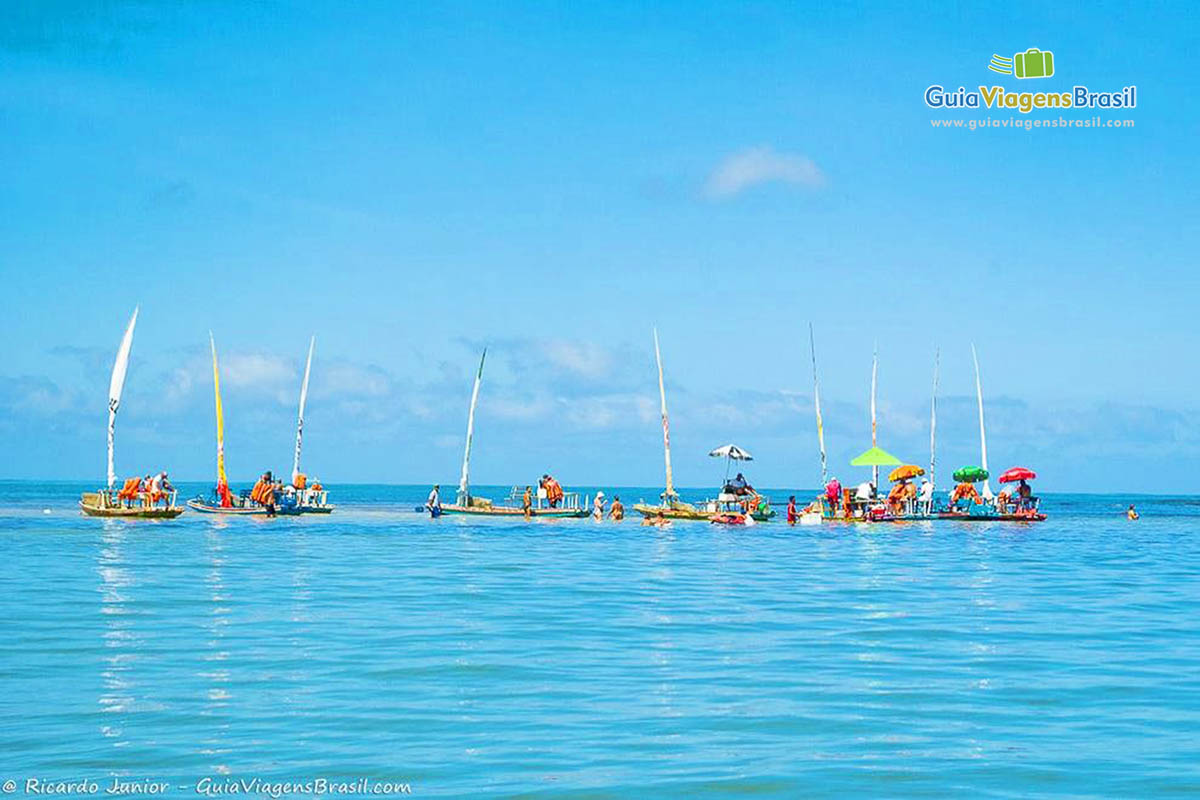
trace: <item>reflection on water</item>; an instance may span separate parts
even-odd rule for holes
[[[230,728],[229,716],[225,713],[233,696],[230,690],[231,675],[225,665],[230,655],[225,646],[225,638],[229,624],[229,602],[223,572],[226,561],[223,554],[226,522],[218,516],[211,528],[203,537],[206,565],[204,581],[207,590],[208,602],[207,616],[203,623],[204,637],[203,669],[198,676],[206,685],[201,715],[214,719],[208,727],[209,733],[202,742],[202,754],[212,758],[208,766],[216,774],[228,774],[230,770],[224,759],[234,746],[228,740]]]
[[[102,633],[103,647],[101,678],[104,690],[98,699],[101,710],[111,715],[101,725],[101,733],[115,747],[124,747],[121,713],[130,710],[135,701],[134,694],[136,686],[132,676],[132,666],[137,658],[138,640],[127,607],[134,584],[132,573],[124,565],[121,550],[127,527],[118,520],[101,520],[101,544],[97,554],[96,571],[99,576],[100,610],[105,626]]]

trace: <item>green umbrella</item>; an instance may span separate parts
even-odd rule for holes
[[[989,477],[989,472],[981,467],[975,466],[964,466],[953,473],[953,481],[960,482],[974,483],[987,480]]]
[[[900,466],[903,462],[894,456],[878,447],[872,447],[872,448],[855,458],[850,462],[852,466]]]

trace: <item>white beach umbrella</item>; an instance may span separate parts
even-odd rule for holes
[[[710,451],[710,457],[719,458],[726,458],[727,466],[725,477],[725,481],[727,484],[731,460],[748,461],[753,460],[753,456],[748,452],[734,444],[728,444]]]
[[[723,458],[746,461],[753,460],[753,456],[749,452],[734,444],[729,444],[715,449],[709,452],[710,457]]]

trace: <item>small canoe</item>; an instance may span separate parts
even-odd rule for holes
[[[137,519],[173,519],[181,515],[185,509],[175,505],[147,507],[141,504],[128,506],[118,503],[110,503],[104,492],[88,492],[82,494],[79,504],[82,512],[86,515],[95,517]]]

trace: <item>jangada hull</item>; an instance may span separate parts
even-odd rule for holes
[[[711,522],[717,518],[730,513],[728,509],[714,510],[708,510],[690,506],[663,506],[643,504],[639,503],[633,506],[634,510],[648,518],[657,517],[660,513],[665,519],[678,520],[703,521]],[[751,516],[758,522],[767,522],[775,516],[776,512],[772,509],[765,513],[755,511]]]
[[[445,515],[462,515],[504,517],[520,517],[524,515],[523,509],[505,506],[478,507],[474,506],[469,507],[457,505],[441,505],[441,513]],[[589,516],[589,510],[581,508],[533,508],[530,516],[544,518],[584,518]]]
[[[128,507],[106,503],[103,494],[99,492],[90,492],[83,494],[79,503],[81,511],[86,515],[95,517],[133,519],[173,519],[181,515],[185,509],[179,506],[153,507],[148,508],[142,505]]]

